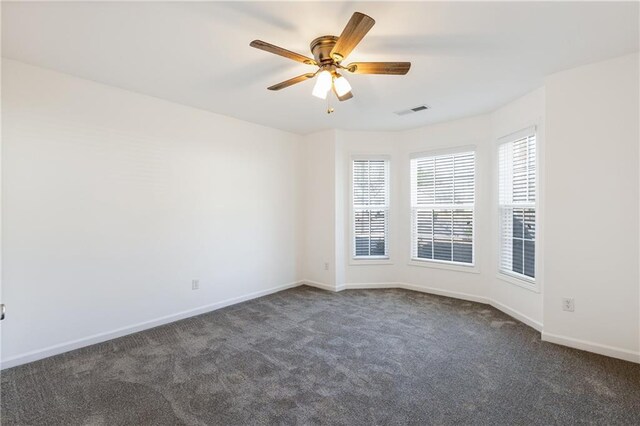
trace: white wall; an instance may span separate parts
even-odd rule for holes
[[[2,154],[3,300],[10,312],[2,325],[2,362],[6,366],[123,333],[152,320],[168,321],[222,303],[267,292],[296,282],[297,236],[299,136],[83,80],[4,59],[2,70],[3,150]],[[200,290],[191,291],[191,279],[200,279]]]
[[[303,170],[301,178],[301,185],[305,188],[304,192],[302,216],[304,233],[303,238],[303,255],[302,278],[317,283],[335,287],[336,278],[335,255],[335,239],[336,235],[335,218],[335,154],[335,131],[324,131],[304,136],[301,141],[302,160]]]
[[[404,270],[404,281],[418,286],[471,296],[476,299],[487,298],[487,285],[486,274],[490,268],[490,251],[485,249],[491,242],[489,226],[482,226],[490,220],[490,185],[491,123],[487,114],[451,122],[439,124],[411,131],[405,133],[405,139],[402,150],[402,162],[399,166],[401,183],[403,190],[402,217],[406,218],[402,234],[403,262],[406,266]],[[410,198],[409,191],[410,185],[409,158],[412,153],[443,151],[462,148],[467,147],[476,152],[476,181],[474,245],[474,267],[453,267],[424,264],[420,266],[416,263],[408,264],[410,241]]]
[[[343,178],[338,180],[337,190],[341,191],[338,197],[344,206],[336,212],[342,222],[336,244],[342,251],[341,261],[345,269],[345,283],[346,287],[370,286],[392,286],[400,284],[465,296],[476,299],[484,297],[485,286],[479,271],[487,267],[485,251],[477,250],[478,255],[475,268],[425,266],[410,262],[410,187],[409,162],[411,153],[466,147],[476,150],[478,163],[477,190],[479,194],[476,213],[481,221],[488,217],[485,193],[487,176],[485,164],[490,144],[489,120],[487,116],[480,116],[449,123],[440,124],[406,132],[371,132],[337,131],[336,148],[341,153],[337,157],[337,170]],[[390,160],[389,260],[352,260],[352,225],[350,167],[352,159],[358,155],[386,157]],[[484,244],[488,236],[484,229],[477,229],[477,244]]]
[[[545,340],[639,362],[640,304],[639,200],[638,59],[637,54],[563,72],[550,77],[546,85],[488,114],[403,132],[358,132],[336,131],[333,143],[321,161],[334,156],[335,165],[327,187],[335,187],[334,219],[325,215],[314,224],[325,229],[336,225],[335,239],[327,244],[327,257],[335,256],[338,269],[344,266],[344,281],[339,271],[331,271],[327,289],[398,286],[487,302],[542,331]],[[476,203],[476,266],[473,270],[413,266],[409,260],[410,217],[409,204],[409,157],[411,153],[434,151],[475,144],[477,154]],[[531,126],[537,127],[539,182],[536,280],[539,291],[532,291],[500,278],[497,272],[498,221],[497,216],[497,140],[502,137]],[[390,261],[355,261],[351,260],[350,162],[353,155],[386,155],[390,160]],[[575,297],[576,312],[569,313],[561,311],[561,297]],[[321,256],[314,254],[306,260],[314,265],[321,261]],[[323,199],[333,202],[332,194],[323,193]]]
[[[491,303],[539,329],[547,340],[637,361],[640,342],[640,253],[638,89],[638,55],[632,55],[552,75],[544,86],[489,114],[403,132],[354,132],[331,130],[302,137],[5,60],[3,66],[3,149],[2,154],[3,298],[11,310],[3,326],[3,366],[110,337],[246,298],[303,280],[332,290],[362,286],[400,286]],[[410,264],[409,156],[413,153],[461,147],[476,146],[476,267],[470,269],[425,267]],[[540,293],[497,279],[496,139],[531,125],[538,125],[540,197],[539,258],[537,277]],[[350,161],[355,154],[387,156],[391,161],[390,260],[371,263],[351,260]],[[560,310],[561,297],[575,297],[576,311],[570,314]],[[192,278],[200,278],[201,290],[190,290]]]
[[[544,191],[545,114],[545,88],[541,87],[527,94],[494,111],[491,115],[492,140],[491,161],[491,229],[492,234],[491,243],[493,248],[490,254],[490,267],[487,278],[490,285],[489,297],[497,303],[517,312],[526,318],[538,328],[542,328],[543,318],[544,260],[545,256],[541,256],[544,237]],[[536,140],[538,160],[538,164],[537,230],[536,283],[538,291],[515,285],[513,281],[507,281],[504,275],[498,273],[498,240],[499,224],[497,211],[498,201],[498,167],[497,163],[498,153],[498,140],[503,137],[527,128],[536,126]]]
[[[309,187],[305,209],[306,225],[305,264],[302,275],[305,279],[330,289],[340,289],[346,287],[407,285],[426,290],[456,295],[476,300],[483,300],[488,287],[480,272],[489,268],[489,254],[480,248],[490,240],[488,227],[478,227],[476,231],[477,244],[475,268],[422,266],[409,262],[410,226],[409,160],[412,153],[466,147],[476,150],[478,171],[476,215],[480,222],[488,219],[489,169],[491,138],[489,117],[485,115],[405,132],[369,132],[347,131],[324,132],[307,136],[304,141],[307,157],[306,168],[306,183]],[[352,260],[351,221],[351,160],[359,155],[380,156],[390,159],[389,260]],[[327,272],[322,266],[326,259],[335,259]]]
[[[570,339],[588,349],[614,352],[621,356],[626,353],[630,359],[638,359],[640,327],[638,222],[639,118],[639,86],[638,55],[634,54],[551,75],[546,82],[547,145],[545,158],[546,168],[546,201],[544,323],[544,337],[551,339]],[[575,313],[561,311],[562,297],[575,297]]]
[[[337,131],[337,146],[341,154],[337,159],[337,168],[344,178],[336,184],[340,191],[339,199],[342,207],[337,213],[341,220],[340,237],[337,241],[337,245],[341,247],[341,256],[338,260],[344,268],[344,281],[340,284],[345,285],[394,283],[400,280],[399,274],[398,261],[401,257],[401,245],[398,239],[401,234],[400,228],[402,223],[399,210],[403,200],[399,194],[401,189],[397,175],[400,166],[399,147],[402,142],[402,132],[373,132]],[[351,206],[352,200],[351,176],[352,172],[351,165],[354,158],[360,156],[374,156],[390,160],[389,178],[390,192],[389,232],[390,239],[389,246],[389,260],[353,260],[353,253],[352,230],[353,222]]]

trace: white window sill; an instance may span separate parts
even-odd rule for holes
[[[393,263],[388,256],[372,256],[370,257],[363,257],[351,258],[349,265],[354,266],[382,265],[392,265]]]
[[[475,265],[454,264],[450,263],[441,262],[425,260],[421,260],[411,259],[408,263],[408,265],[413,266],[428,268],[440,269],[454,271],[469,273],[479,274],[480,272],[479,268]]]
[[[535,293],[541,293],[535,281],[531,281],[526,279],[522,279],[515,276],[509,275],[504,273],[498,272],[497,274],[497,278],[503,281],[520,287]]]

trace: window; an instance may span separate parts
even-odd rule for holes
[[[411,162],[412,247],[412,259],[472,265],[474,261],[473,254],[473,234],[475,187],[475,152],[470,152],[414,158]]]
[[[388,256],[388,214],[389,210],[388,171],[388,161],[383,159],[354,159],[352,167],[353,197],[353,258],[383,258]]]
[[[533,280],[535,276],[536,205],[536,138],[532,129],[525,135],[517,136],[514,140],[502,144],[499,148],[499,193],[500,227],[500,254],[499,271],[511,275],[528,280]]]

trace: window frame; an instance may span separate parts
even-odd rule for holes
[[[534,292],[539,294],[540,290],[539,284],[541,268],[540,255],[541,247],[540,204],[540,186],[541,182],[540,171],[541,170],[540,161],[541,150],[540,143],[540,136],[537,125],[532,125],[512,133],[506,135],[497,139],[494,155],[496,159],[496,177],[495,186],[497,189],[496,205],[497,227],[497,260],[496,265],[497,271],[496,276],[501,280]],[[500,150],[503,145],[521,140],[534,135],[535,141],[535,183],[534,187],[535,203],[509,203],[501,204],[500,199],[501,196],[500,191],[500,170],[501,166],[500,161]],[[534,265],[535,277],[531,277],[526,275],[515,272],[502,269],[502,222],[501,218],[503,206],[507,208],[520,209],[529,209],[533,208],[535,212]]]
[[[362,265],[391,264],[391,254],[390,233],[391,223],[390,219],[391,215],[391,160],[389,155],[352,154],[349,159],[348,167],[349,179],[349,253],[350,265]],[[385,255],[379,255],[357,256],[355,252],[356,247],[355,240],[356,236],[355,215],[358,210],[354,203],[354,161],[384,161],[385,169],[385,183],[386,199],[385,212],[386,216],[385,243]]]
[[[452,148],[436,149],[428,151],[415,152],[410,154],[408,167],[409,175],[409,213],[410,217],[409,222],[409,258],[408,265],[465,272],[479,273],[478,266],[476,259],[476,218],[477,182],[477,145],[465,145]],[[414,215],[412,173],[412,167],[411,162],[416,159],[428,157],[435,157],[460,154],[473,153],[474,157],[474,188],[473,192],[474,198],[472,213],[471,253],[472,259],[471,263],[460,262],[435,259],[427,259],[414,257]],[[441,205],[434,204],[432,209],[442,208],[447,205]]]

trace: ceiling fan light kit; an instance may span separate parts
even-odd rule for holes
[[[339,37],[327,35],[316,38],[310,43],[310,49],[314,59],[299,54],[260,40],[251,41],[250,46],[309,65],[317,66],[318,70],[314,73],[307,73],[268,87],[269,90],[279,90],[312,78],[317,77],[312,93],[313,96],[323,99],[327,99],[327,95],[330,90],[334,92],[339,101],[345,101],[353,97],[351,86],[345,77],[338,72],[338,70],[354,74],[371,74],[404,75],[410,70],[411,62],[356,62],[343,67],[341,63],[353,50],[373,26],[375,22],[372,18],[359,12],[355,12],[349,21]]]

